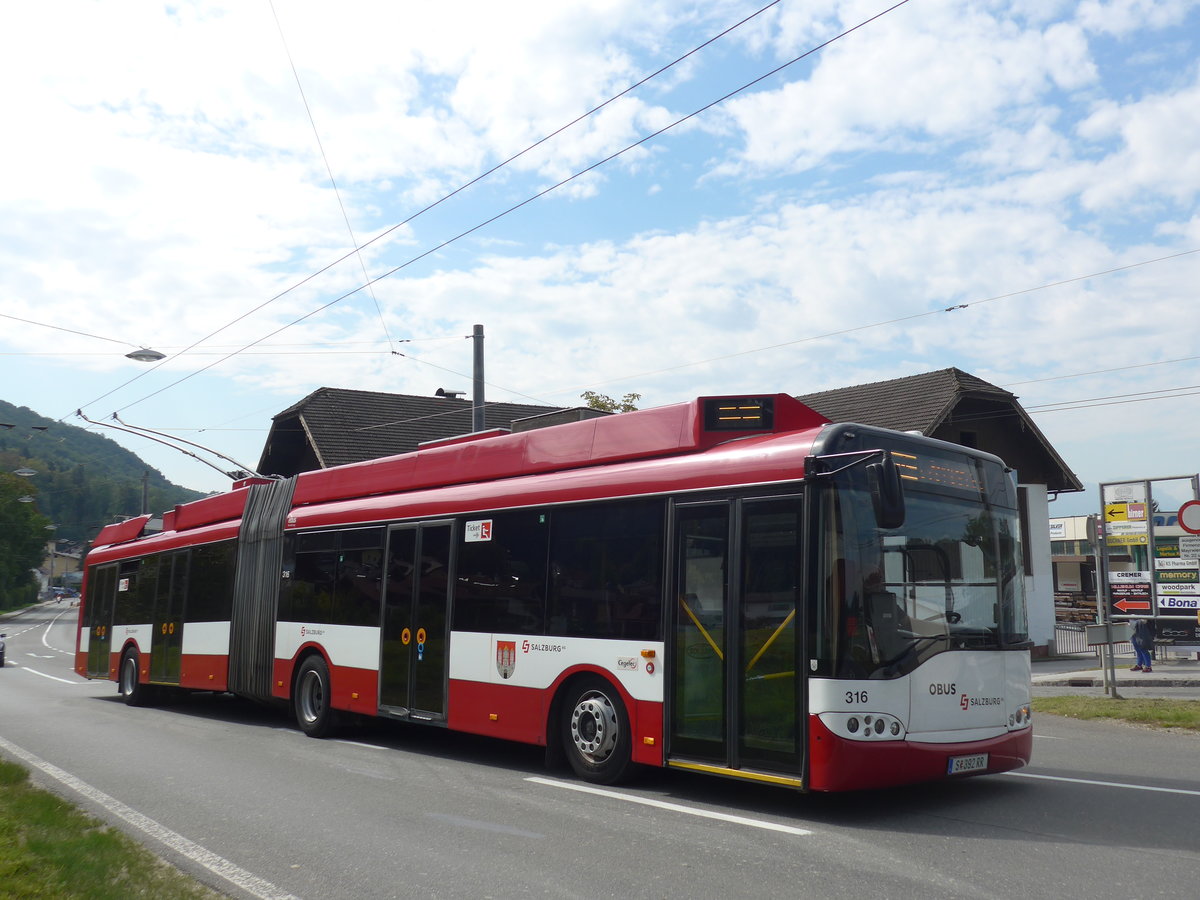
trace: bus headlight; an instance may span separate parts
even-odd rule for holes
[[[842,713],[826,712],[818,715],[821,722],[835,734],[848,739],[859,741],[878,741],[901,740],[905,735],[905,728],[899,719],[892,715],[873,713]]]

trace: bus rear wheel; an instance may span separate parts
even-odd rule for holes
[[[297,722],[301,730],[310,737],[321,738],[330,735],[336,726],[336,715],[331,706],[331,683],[327,664],[321,656],[315,655],[305,659],[297,674],[294,698],[294,709]]]
[[[631,737],[628,715],[619,694],[609,681],[590,675],[573,683],[564,699],[561,722],[563,747],[573,770],[582,780],[599,784],[615,784],[631,776],[634,766],[631,759]]]
[[[125,703],[130,706],[146,706],[151,700],[153,688],[149,685],[141,683],[139,676],[140,662],[139,654],[136,650],[130,649],[123,655],[120,666],[118,686]]]

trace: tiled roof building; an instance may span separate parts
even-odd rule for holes
[[[998,456],[1018,471],[1021,483],[1044,484],[1049,491],[1082,491],[1082,485],[1023,409],[1014,394],[954,367],[927,373],[799,396],[799,400],[835,422],[854,422],[902,431],[914,431],[931,437],[984,450]]]
[[[420,443],[472,433],[472,403],[452,396],[420,396],[323,387],[275,416],[257,469],[261,474],[289,476],[301,472],[394,455],[415,450]],[[558,412],[558,407],[508,403],[488,403],[485,408],[485,429],[509,428],[514,420]]]

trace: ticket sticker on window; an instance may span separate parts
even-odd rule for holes
[[[479,520],[475,521],[468,521],[465,526],[464,542],[483,542],[492,540],[492,520]]]

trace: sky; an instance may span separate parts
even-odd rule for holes
[[[3,187],[0,191],[0,398],[70,424],[118,420],[198,442],[255,467],[273,416],[322,386],[415,394],[471,389],[472,326],[485,326],[486,400],[575,406],[586,389],[655,406],[713,394],[811,392],[956,367],[1012,391],[1088,491],[1054,501],[1052,515],[1096,511],[1098,483],[1193,474],[1200,470],[1200,2],[1135,0],[977,2],[829,0],[606,0],[419,3],[250,0],[222,3],[64,0],[6,7],[0,41]],[[230,479],[173,449],[94,425],[180,484],[203,491],[228,489]],[[124,358],[140,346],[167,354],[157,365]]]

